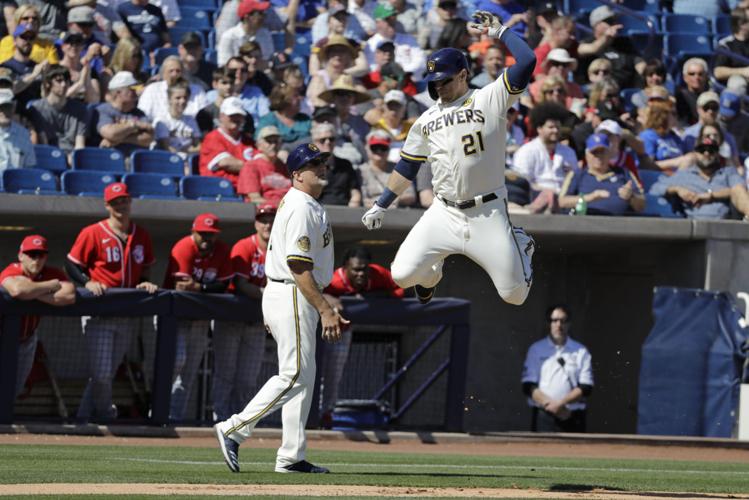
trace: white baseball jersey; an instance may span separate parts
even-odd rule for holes
[[[499,79],[481,89],[472,89],[452,103],[444,104],[440,100],[420,116],[411,128],[400,156],[411,161],[430,161],[433,172],[433,187],[435,193],[453,201],[471,200],[476,196],[494,191],[504,186],[504,171],[506,151],[506,111],[519,97],[523,90],[517,93],[510,90],[510,85],[504,72]]]
[[[265,265],[265,272],[269,279],[293,281],[294,277],[289,269],[287,261],[299,261],[313,264],[313,276],[318,286],[322,289],[331,282],[334,269],[333,240],[332,229],[323,206],[311,196],[292,187],[284,197],[279,205],[269,242]]]

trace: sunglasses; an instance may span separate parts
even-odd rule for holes
[[[705,105],[701,108],[705,111],[719,112],[719,105],[715,103],[711,103],[706,105]]]
[[[604,69],[597,69],[599,70],[594,70],[591,72],[592,74],[601,75],[607,75],[611,73],[610,70]]]
[[[561,88],[554,88],[556,89],[551,89],[544,91],[544,94],[566,94],[566,90]]]
[[[31,15],[33,16],[25,16],[20,18],[20,20],[30,20],[35,21],[33,20],[38,20],[41,18],[38,16]]]
[[[376,154],[386,154],[389,152],[389,148],[386,146],[382,146],[376,145],[374,146],[370,146],[371,151]]]
[[[549,323],[554,323],[558,322],[564,324],[565,324],[569,321],[565,318],[551,318],[547,321],[549,321]]]
[[[698,147],[700,148],[695,148],[695,151],[701,154],[706,155],[717,155],[719,151],[718,148],[712,147]]]
[[[65,77],[66,76],[57,76],[52,79],[52,81],[60,83],[64,82],[66,83],[70,83],[71,80],[70,79]]]
[[[687,72],[687,75],[690,76],[705,76],[705,72],[701,71],[697,72]]]
[[[553,67],[566,67],[567,65],[567,63],[565,63],[557,61],[549,61],[549,65]]]
[[[331,143],[335,142],[335,137],[324,137],[318,139],[318,142],[323,143]]]
[[[36,38],[36,35],[34,34],[30,34],[26,35],[23,35],[19,37],[24,40],[29,42],[33,42]]]
[[[29,252],[24,252],[25,254],[26,255],[32,259],[38,259],[46,256],[48,252],[42,251],[27,251]]]

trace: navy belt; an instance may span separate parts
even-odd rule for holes
[[[456,202],[446,199],[440,195],[438,195],[439,199],[449,207],[457,208],[463,210],[475,207],[476,205],[476,200],[474,199],[469,200],[460,202]],[[480,197],[482,203],[490,202],[498,198],[498,195],[495,193],[490,193],[484,195]]]
[[[292,284],[295,282],[292,280],[285,280],[275,279],[268,277],[268,280],[274,282],[279,283]]]

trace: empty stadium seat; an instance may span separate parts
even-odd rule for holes
[[[179,155],[167,151],[157,150],[140,150],[131,153],[131,167],[133,172],[138,173],[150,173],[167,174],[176,177],[180,177],[184,175],[184,162]]]
[[[663,31],[669,34],[684,34],[688,33],[693,34],[701,34],[706,35],[710,33],[711,29],[711,22],[705,17],[680,14],[668,14],[663,17]]]
[[[585,15],[589,13],[596,8],[602,5],[598,0],[564,0],[564,12],[568,13],[573,16],[578,16]],[[586,23],[587,25],[587,19],[585,19]]]
[[[156,66],[160,66],[167,57],[172,56],[178,56],[178,47],[161,47],[156,49],[154,53],[155,63]],[[174,43],[179,43],[179,40],[175,40]]]
[[[185,176],[180,181],[180,189],[182,196],[189,199],[205,201],[223,201],[242,202],[241,198],[237,196],[230,181],[217,177],[193,176]]]
[[[297,31],[292,52],[292,58],[299,57],[303,58],[306,60],[308,60],[310,56],[312,47],[312,39],[310,31],[302,32]]]
[[[283,52],[285,48],[285,41],[286,31],[275,31],[271,33],[275,52]]]
[[[209,48],[207,48],[204,52],[204,60],[215,65],[217,65],[217,51],[213,49]]]
[[[123,176],[123,181],[128,187],[128,191],[133,198],[150,199],[178,199],[178,185],[173,176],[166,174],[144,173],[132,173]]]
[[[687,55],[694,56],[702,55],[703,56],[710,56],[712,52],[710,36],[704,35],[683,34],[670,34],[665,37],[665,45],[666,53],[673,57],[682,58]]]
[[[674,212],[671,203],[664,197],[646,194],[645,196],[646,204],[644,210],[639,215],[652,217],[673,218],[684,218],[684,216],[678,213]]]
[[[62,188],[65,193],[76,196],[86,196],[103,197],[103,192],[105,187],[113,182],[117,182],[120,177],[110,172],[71,170],[63,173],[61,177]]]
[[[651,34],[648,32],[631,32],[629,36],[635,48],[646,58],[650,58],[654,57],[660,59],[662,58],[664,46],[664,36],[659,33]]]
[[[640,169],[639,172],[640,178],[643,184],[644,193],[648,193],[651,187],[660,179],[666,175],[662,171],[649,170],[644,170]]]
[[[713,18],[713,30],[715,34],[722,37],[730,35],[732,33],[731,26],[731,17],[727,15],[723,15]]]
[[[180,7],[181,17],[174,27],[179,28],[183,28],[191,30],[203,30],[207,31],[213,28],[213,22],[211,16],[212,10],[201,7],[197,8]]]
[[[648,23],[646,19],[642,19],[631,16],[623,15],[618,18],[618,24],[621,24],[623,27],[623,32],[627,34],[635,32],[648,32],[649,30]],[[656,19],[650,18],[654,25],[654,29],[658,29],[658,24]]]
[[[179,0],[178,3],[181,10],[185,8],[209,8],[213,10],[217,10],[222,2],[219,0],[218,2],[215,0]]]
[[[125,173],[125,159],[121,152],[115,149],[107,148],[102,148],[88,147],[73,151],[72,160],[72,168],[76,170],[89,170]]]
[[[36,144],[38,145],[34,145],[34,151],[36,158],[36,167],[58,173],[65,172],[68,168],[66,154],[60,148],[53,146]]]
[[[625,6],[633,10],[648,13],[660,13],[661,9],[659,4],[659,0],[627,0]]]
[[[57,181],[55,175],[51,172],[47,170],[38,168],[10,168],[3,171],[3,186],[6,193],[30,194],[51,195],[60,194],[57,187]]]

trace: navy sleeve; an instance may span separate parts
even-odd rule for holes
[[[396,165],[394,170],[398,172],[406,178],[410,180],[414,180],[418,172],[422,162],[418,161],[409,160],[403,157],[402,156]]]
[[[536,57],[534,51],[515,33],[508,29],[505,30],[500,39],[506,46],[516,60],[515,64],[506,70],[505,75],[511,93],[518,93],[525,89],[528,85],[536,65]]]

